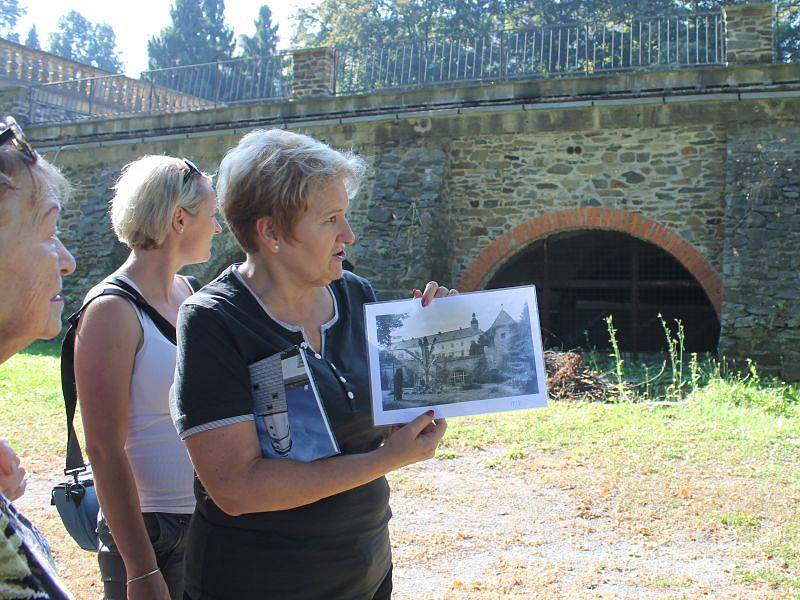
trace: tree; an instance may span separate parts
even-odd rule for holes
[[[394,330],[402,326],[404,321],[409,317],[408,313],[390,314],[380,315],[376,317],[377,335],[378,343],[386,349],[391,349],[392,343],[392,334]]]
[[[424,386],[426,390],[431,390],[431,377],[433,368],[438,364],[443,356],[443,354],[435,354],[435,348],[438,337],[434,337],[429,341],[427,336],[417,340],[419,351],[402,348],[398,352],[403,352],[422,369],[423,375]]]
[[[424,42],[435,36],[475,36],[503,29],[573,23],[577,21],[603,21],[628,19],[634,16],[645,16],[670,12],[716,8],[722,3],[718,0],[542,0],[535,2],[528,0],[323,0],[313,7],[297,10],[294,42],[306,45],[340,45],[355,46],[384,45],[412,38]]]
[[[170,11],[172,23],[163,29],[158,35],[148,41],[149,68],[155,69],[214,62],[231,59],[235,47],[233,31],[224,23],[224,0],[176,0]]]
[[[37,30],[34,24],[30,29],[27,36],[25,43],[26,46],[33,49],[40,50],[41,46],[38,36]]]
[[[18,21],[27,12],[24,8],[20,6],[18,0],[0,0],[0,37],[19,43],[19,36],[14,30]]]
[[[256,57],[271,56],[276,53],[277,44],[279,39],[277,34],[278,26],[272,24],[272,13],[267,5],[260,6],[258,17],[255,22],[255,32],[254,36],[240,35],[240,45],[242,49],[242,55],[246,57]]]
[[[491,0],[368,0],[324,0],[312,8],[298,10],[296,17],[295,41],[306,45],[346,45],[359,46],[390,43],[410,38],[427,39],[435,34],[487,31],[498,27],[502,16],[504,1]]]
[[[121,73],[123,68],[116,45],[116,38],[113,30],[110,25],[104,23],[94,24],[74,9],[59,19],[57,31],[50,34],[49,39],[49,51],[65,58],[90,65],[94,67],[116,73]]]

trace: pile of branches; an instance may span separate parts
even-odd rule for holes
[[[595,402],[605,402],[617,393],[616,386],[606,379],[603,374],[588,368],[584,363],[580,355],[574,352],[562,352],[549,350],[544,352],[545,366],[548,382],[548,391],[551,398],[558,400],[581,400]]]

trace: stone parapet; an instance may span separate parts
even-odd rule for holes
[[[334,92],[334,77],[335,59],[334,50],[328,46],[320,48],[305,48],[292,51],[293,57],[293,65],[292,70],[293,74],[292,93],[292,98],[308,98],[332,96]]]
[[[32,49],[25,46],[0,38],[0,79],[17,82],[28,85],[105,76],[111,74],[107,71],[61,57],[44,51]]]
[[[723,9],[726,27],[726,62],[745,64],[774,62],[774,24],[776,13],[775,5],[771,3],[759,3],[755,4],[728,6]]]

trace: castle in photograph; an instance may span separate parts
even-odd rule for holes
[[[516,377],[525,381],[530,375],[530,360],[524,349],[530,346],[530,317],[527,305],[522,315],[516,320],[501,307],[488,329],[482,329],[474,312],[467,327],[415,337],[393,339],[390,349],[381,352],[381,377],[382,389],[390,391],[395,398],[402,397],[403,393],[446,391],[489,383],[499,383]]]

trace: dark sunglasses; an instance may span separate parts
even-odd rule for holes
[[[22,153],[34,163],[37,161],[38,155],[33,148],[14,118],[10,116],[6,116],[0,125],[4,125],[4,129],[0,133],[0,146],[10,141],[15,148]]]
[[[202,176],[202,174],[198,167],[191,161],[189,159],[183,158],[183,162],[187,169],[187,170],[183,177],[183,185],[185,185],[190,181],[192,177],[197,176]]]

